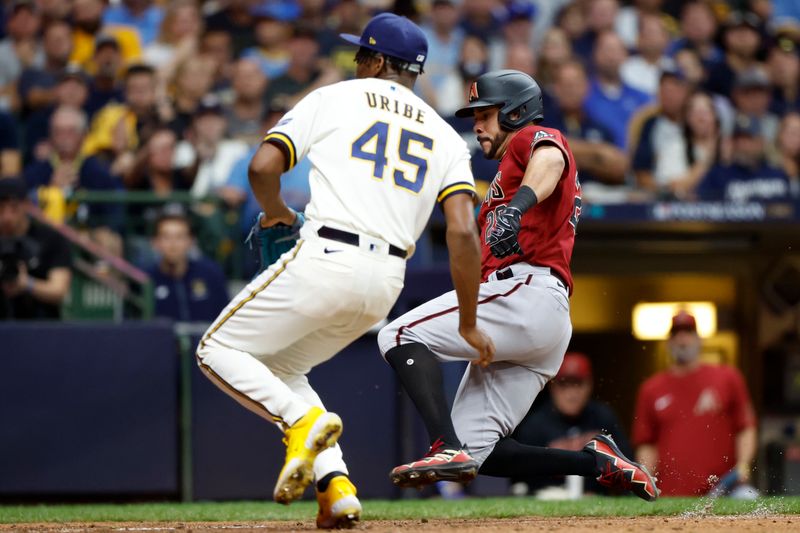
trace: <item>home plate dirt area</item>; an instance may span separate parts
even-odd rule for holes
[[[753,517],[749,516],[655,517],[642,517],[599,518],[595,517],[534,517],[503,519],[462,519],[372,520],[361,522],[355,529],[372,533],[426,531],[470,533],[517,532],[579,533],[632,532],[672,533],[677,532],[767,532],[800,531],[800,516]],[[224,522],[140,522],[136,523],[112,522],[13,524],[0,524],[0,531],[38,531],[68,533],[82,531],[149,532],[168,531],[213,532],[228,531],[244,532],[251,531],[303,531],[316,530],[314,520],[300,521]]]

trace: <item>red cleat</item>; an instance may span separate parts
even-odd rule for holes
[[[593,438],[583,449],[595,456],[597,467],[600,473],[597,479],[598,483],[607,488],[628,490],[637,496],[647,501],[655,501],[658,497],[660,492],[656,485],[656,480],[647,470],[644,466],[634,462],[624,456],[610,436],[601,434]]]
[[[442,441],[436,441],[423,459],[395,467],[390,473],[390,478],[395,485],[405,488],[412,487],[419,488],[440,481],[453,481],[463,483],[467,483],[471,481],[477,476],[479,465],[471,456],[461,449],[444,449]]]

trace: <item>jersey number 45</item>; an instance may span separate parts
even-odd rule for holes
[[[428,167],[427,159],[411,153],[412,143],[419,143],[424,150],[431,152],[434,143],[433,139],[409,130],[401,129],[397,152],[400,160],[416,168],[416,173],[414,179],[408,179],[403,171],[398,169],[393,169],[393,178],[396,185],[415,194],[419,192],[423,186]],[[389,135],[389,123],[377,121],[353,142],[351,148],[351,157],[368,161],[373,164],[373,177],[379,180],[383,179],[385,168],[388,164],[386,151]],[[374,138],[374,146],[370,146]]]

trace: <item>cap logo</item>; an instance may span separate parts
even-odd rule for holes
[[[469,102],[473,102],[479,98],[477,87],[477,82],[473,82],[470,87],[469,94],[469,99],[468,97]]]
[[[376,40],[372,37],[369,37],[368,41],[370,45],[375,45],[377,44]]]
[[[416,57],[416,61],[421,63],[425,61],[425,55],[421,54],[418,54]]]

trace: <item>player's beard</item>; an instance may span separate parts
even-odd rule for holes
[[[483,144],[481,144],[481,148],[484,153],[485,158],[492,160],[497,158],[498,153],[507,135],[506,131],[498,134],[498,135],[491,139],[484,137],[483,140],[489,140],[491,144],[488,152],[483,149]]]

